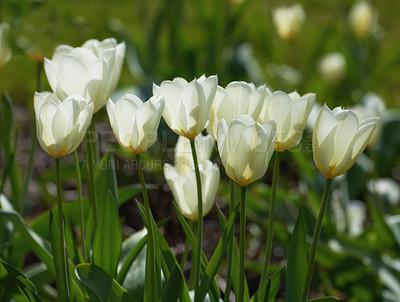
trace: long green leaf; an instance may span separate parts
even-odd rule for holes
[[[191,301],[185,280],[181,271],[179,265],[175,264],[170,274],[161,297],[161,301],[166,302],[174,301],[178,301],[178,298],[182,302],[189,302]]]
[[[69,284],[69,280],[68,271],[63,271],[62,267],[67,267],[66,259],[63,257],[61,255],[60,243],[63,238],[60,238],[59,234],[59,229],[58,224],[53,215],[50,211],[49,222],[49,226],[51,238],[52,246],[53,257],[55,265],[56,273],[56,278],[58,290],[59,297],[61,301],[70,301]]]
[[[268,302],[274,302],[280,286],[282,280],[286,272],[286,267],[282,267],[277,271],[269,278],[263,282],[251,299],[250,302],[261,302],[259,301]]]
[[[100,267],[113,278],[116,276],[118,264],[122,247],[122,231],[117,207],[112,194],[110,191],[100,213],[99,222],[95,231],[93,245],[93,263]]]
[[[239,286],[239,252],[238,247],[235,241],[233,241],[233,252],[232,279],[232,283],[233,291],[238,294]],[[217,207],[217,212],[218,216],[221,226],[222,229],[224,229],[227,222],[227,218],[224,215],[218,205]],[[247,301],[250,299],[249,294],[248,286],[246,278],[245,277],[244,283],[245,281],[244,288],[244,300]]]
[[[21,216],[13,209],[11,204],[3,194],[0,194],[0,203],[1,207],[0,211],[0,215],[6,218],[13,223],[15,227],[18,231],[20,235],[24,240],[25,244],[30,246],[30,247],[38,258],[44,263],[52,275],[56,277],[56,273],[51,250],[50,244],[36,233],[32,229],[27,226]],[[71,289],[76,296],[77,301],[84,301],[83,294],[78,284],[78,281],[75,276],[72,280],[74,285]],[[72,263],[68,262],[69,271],[75,269]]]
[[[202,278],[199,289],[199,298],[201,302],[206,295],[213,280],[218,271],[218,270],[226,252],[228,243],[228,240],[232,233],[235,224],[236,218],[238,212],[234,211],[225,226],[222,237],[219,242],[208,265],[207,266],[205,271],[202,276]]]
[[[13,146],[13,141],[11,138],[13,119],[13,106],[12,101],[10,97],[7,93],[4,93],[4,97],[0,95],[0,115],[1,113],[0,121],[1,125],[0,129],[0,133],[6,159],[11,159],[11,162],[9,163],[10,167],[8,171],[8,177],[11,183],[13,202],[15,206],[19,200],[20,188],[20,177],[18,167],[15,156],[13,156],[16,147],[15,145],[17,141],[16,139]]]
[[[27,278],[20,272],[17,269],[10,265],[5,262],[1,261],[2,264],[9,274],[9,275],[13,277],[18,286],[26,297],[27,297],[29,301],[42,301],[37,295],[37,291],[35,285]]]
[[[307,268],[307,253],[306,234],[304,221],[303,214],[303,208],[301,207],[299,211],[296,223],[293,232],[289,250],[287,266],[286,283],[286,301],[291,302],[296,302],[300,301],[301,294],[306,274]]]
[[[102,302],[135,302],[136,300],[117,282],[109,275],[103,270],[99,267],[93,264],[88,264],[84,263],[77,266],[75,270],[77,276],[81,283],[85,285],[95,296],[98,300]]]
[[[191,245],[193,250],[195,250],[197,245],[196,237],[175,203],[174,204],[175,211],[182,227],[188,240],[190,245]],[[216,280],[212,280],[212,284],[209,292],[210,296],[213,301],[219,301],[220,297],[220,292],[218,286],[215,281]],[[207,267],[209,263],[203,251],[202,250],[201,259],[201,265],[203,271],[206,267]]]
[[[125,278],[129,271],[132,264],[143,248],[146,244],[147,240],[147,234],[146,234],[138,241],[130,251],[128,255],[124,258],[122,262],[120,262],[120,267],[118,271],[117,280],[122,285],[125,279]],[[157,224],[158,228],[162,227],[168,220],[169,222],[169,218],[166,218]],[[124,243],[124,245],[126,241],[125,239]]]
[[[325,297],[317,298],[309,300],[307,301],[310,302],[335,302],[340,301],[340,299],[336,297],[330,296],[329,297]]]

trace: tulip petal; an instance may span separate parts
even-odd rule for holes
[[[70,55],[64,55],[60,60],[58,78],[58,84],[64,93],[68,95],[72,95],[77,94],[85,97],[85,93],[87,81],[87,70],[83,63],[76,58]]]

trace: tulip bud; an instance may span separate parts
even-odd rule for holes
[[[272,120],[266,122],[262,125],[254,121],[253,118],[247,115],[240,115],[232,120],[228,126],[225,120],[221,119],[218,125],[218,149],[222,163],[225,168],[226,174],[233,180],[243,187],[261,178],[266,172],[269,162],[274,150],[276,137],[276,122]]]
[[[68,97],[61,102],[54,93],[46,92],[38,93],[36,92],[34,98],[34,106],[36,121],[37,138],[42,148],[49,154],[55,158],[60,158],[73,152],[80,144],[90,124],[93,113],[93,103],[88,104],[86,100],[82,97],[77,95]]]
[[[362,39],[366,38],[370,34],[377,31],[379,27],[377,21],[377,14],[374,9],[372,5],[367,1],[362,0],[355,3],[350,10],[348,17],[348,21],[351,29],[357,38]]]
[[[240,82],[235,81],[228,84],[225,89],[219,86],[218,86],[215,98],[210,110],[210,121],[207,127],[208,133],[212,135],[215,140],[217,139],[217,129],[219,120],[224,118],[227,124],[240,114],[249,115],[255,119],[257,118],[262,107],[265,96],[271,94],[268,88],[264,85],[257,88],[252,83]]]
[[[385,105],[383,101],[379,96],[372,92],[368,92],[370,93],[365,94],[359,104],[352,107],[352,110],[356,113],[360,120],[361,120],[373,117],[382,117],[385,110]],[[376,143],[380,135],[382,128],[382,123],[378,122],[377,126],[367,146],[369,147]]]
[[[192,194],[197,191],[197,185],[192,156],[190,143],[187,138],[180,136],[175,148],[175,167],[168,164],[164,164],[164,173],[166,180],[179,207],[184,216],[194,221],[198,220],[198,206],[196,197]],[[199,162],[199,166],[203,200],[203,216],[205,216],[211,209],[215,199],[220,179],[220,174],[218,166],[209,161],[213,147],[214,141],[210,135],[204,136],[199,134],[195,139],[196,151]]]
[[[1,23],[0,26],[0,68],[7,63],[10,59],[12,55],[12,53],[8,39],[9,39],[10,24],[6,23]]]
[[[288,40],[292,40],[297,37],[301,27],[305,21],[306,16],[304,11],[302,5],[297,3],[290,6],[284,7],[286,6],[279,7],[273,10],[273,21],[279,35],[282,39]]]
[[[107,111],[112,129],[117,140],[123,148],[135,154],[139,154],[151,147],[155,142],[157,138],[157,131],[165,104],[163,97],[159,96],[154,96],[144,103],[136,96],[132,94],[125,94],[123,97],[114,102],[110,98],[107,104]]]
[[[324,174],[326,178],[331,179],[343,174],[350,169],[366,147],[377,125],[379,118],[375,117],[359,121],[355,112],[351,110],[344,110],[339,107],[335,108],[331,111],[325,104],[321,109],[315,125],[313,136],[313,154],[316,165],[320,171]]]
[[[273,118],[276,122],[277,127],[276,134],[276,142],[275,151],[284,151],[298,144],[301,138],[309,115],[315,102],[315,94],[311,93],[301,96],[295,91],[289,94],[279,91],[273,93],[267,102],[264,109],[260,114],[259,121],[262,123]]]
[[[163,81],[160,86],[153,84],[153,95],[163,95],[165,99],[165,109],[163,114],[163,118],[171,129],[179,135],[192,139],[204,130],[209,119],[209,111],[215,96],[218,80],[217,76],[211,76],[207,78],[203,75],[199,79],[195,79],[188,83],[184,78],[176,78],[172,81]]]
[[[90,40],[86,42],[80,47],[74,48],[67,45],[60,45],[56,50],[53,56],[52,60],[45,58],[45,70],[50,86],[61,100],[71,95],[80,95],[88,99],[94,103],[94,111],[95,113],[103,107],[116,87],[120,74],[125,54],[125,42],[118,44],[115,39],[111,38],[102,41]]]
[[[322,77],[327,83],[332,84],[336,84],[342,80],[346,72],[346,63],[345,58],[343,54],[339,52],[334,52],[326,55],[321,59],[319,69]]]
[[[192,152],[189,139],[182,136],[179,136],[178,140],[175,147],[175,167],[179,170],[184,172],[190,170],[194,170],[194,164],[193,159]],[[204,166],[205,161],[209,160],[215,144],[215,140],[209,135],[203,135],[201,134],[195,137],[195,145],[198,162],[200,168]]]

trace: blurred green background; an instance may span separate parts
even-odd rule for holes
[[[377,143],[366,151],[348,175],[334,182],[330,210],[325,221],[317,260],[318,264],[312,288],[313,295],[323,293],[340,297],[346,301],[377,301],[384,298],[390,301],[400,301],[400,113],[400,1],[370,1],[378,15],[379,33],[358,40],[348,27],[348,13],[354,1],[324,0],[300,1],[306,14],[306,20],[297,38],[292,41],[283,40],[277,35],[272,19],[272,10],[278,6],[292,4],[288,1],[236,0],[103,1],[56,1],[0,0],[0,19],[11,24],[10,40],[13,51],[13,58],[0,69],[0,88],[8,92],[14,102],[15,128],[18,137],[17,160],[21,170],[25,170],[33,121],[32,112],[33,94],[36,88],[37,67],[44,57],[50,58],[56,47],[61,44],[79,46],[88,39],[102,39],[112,37],[127,44],[126,60],[115,96],[127,91],[134,91],[144,98],[150,97],[152,83],[180,76],[190,80],[203,74],[218,74],[220,86],[224,86],[235,80],[251,81],[258,85],[266,83],[272,90],[297,91],[301,94],[315,92],[320,103],[326,102],[329,107],[355,105],[369,90],[377,93],[384,101],[388,110],[384,113],[382,134]],[[291,233],[300,203],[307,206],[308,235],[312,233],[312,227],[323,185],[323,179],[313,163],[311,149],[311,133],[309,128],[299,146],[283,154],[277,199],[275,238],[272,270],[285,265]],[[171,215],[173,220],[164,227],[169,244],[176,247],[178,258],[184,239],[171,205],[172,197],[165,185],[162,172],[162,160],[171,162],[175,137],[162,123],[160,141],[143,156],[150,163],[158,163],[146,170],[146,179],[158,185],[158,189],[150,192],[156,218],[161,219]],[[263,180],[251,186],[248,195],[248,277],[250,289],[256,287],[263,251],[267,223],[269,190],[271,170]],[[29,205],[25,213],[34,224],[37,215],[54,204],[54,169],[47,155],[39,149],[35,157],[34,181],[27,194],[34,202]],[[321,75],[319,65],[322,57],[331,52],[342,52],[345,58],[346,70],[344,77],[337,83],[327,83]],[[116,147],[116,160],[119,185],[127,185],[138,180],[133,168],[125,165],[130,156]],[[215,210],[205,219],[205,252],[210,256],[220,235]],[[133,204],[121,206],[120,211],[125,235],[142,227]],[[97,119],[103,151],[115,143],[104,110]],[[72,157],[63,161],[63,174],[67,200],[75,187]],[[220,186],[217,202],[223,209],[228,196],[228,183],[225,177]],[[51,88],[42,72],[43,91]],[[284,297],[283,287],[278,297]]]
[[[400,64],[399,40],[400,36],[400,1],[372,1],[373,5],[379,15],[380,32],[378,37],[370,36],[363,40],[357,40],[349,30],[347,16],[354,1],[301,1],[306,15],[306,20],[296,41],[285,41],[279,38],[272,23],[271,10],[277,6],[294,3],[289,1],[235,0],[198,0],[190,1],[176,0],[162,1],[158,0],[146,1],[55,1],[1,0],[1,18],[12,25],[11,39],[15,57],[0,72],[1,86],[9,92],[16,103],[30,105],[35,87],[36,66],[33,59],[39,60],[44,57],[51,57],[56,46],[63,44],[78,46],[90,38],[102,39],[112,36],[128,44],[127,61],[118,87],[139,86],[179,76],[189,79],[202,74],[218,74],[220,84],[224,86],[232,80],[246,80],[260,84],[265,82],[274,90],[290,91],[297,89],[301,93],[315,91],[320,102],[327,102],[329,106],[348,105],[358,102],[364,92],[373,90],[386,101],[388,107],[398,107],[400,103],[400,88],[399,84]],[[325,83],[318,72],[318,64],[324,54],[337,50],[345,55],[347,68],[346,78],[333,88]],[[46,80],[44,87],[48,88]]]

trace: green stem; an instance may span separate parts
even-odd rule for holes
[[[240,254],[239,271],[239,287],[238,300],[236,301],[243,302],[244,297],[245,265],[245,245],[246,237],[245,239],[246,233],[246,208],[245,201],[246,191],[246,187],[241,187],[241,193],[240,216],[240,249],[239,256]]]
[[[189,280],[189,284],[188,286],[189,290],[194,290],[195,288],[195,282],[194,284],[195,279],[194,277],[195,271],[196,270],[192,269],[190,271]],[[196,258],[195,255],[196,250],[192,247],[191,266],[193,268],[195,267]],[[196,224],[191,220],[188,221],[188,222],[191,229],[194,234],[196,231]]]
[[[228,245],[227,266],[226,287],[225,291],[224,302],[230,302],[229,298],[231,290],[232,279],[231,278],[232,271],[233,255],[233,235],[233,231],[230,237]],[[235,186],[235,182],[231,179],[230,180],[230,197],[229,212],[229,216],[231,216],[234,210],[235,205],[234,190]]]
[[[197,195],[198,211],[197,234],[197,243],[195,257],[196,255],[195,262],[195,302],[199,302],[199,291],[200,271],[200,267],[202,247],[202,243],[203,221],[203,212],[202,205],[203,207],[202,198],[202,191],[200,174],[197,156],[195,145],[195,140],[190,138],[190,142],[195,171],[197,187]]]
[[[158,287],[155,281],[155,276],[159,276],[158,275],[155,270],[155,262],[154,233],[152,219],[153,219],[150,210],[149,201],[145,183],[144,175],[142,170],[140,154],[137,154],[136,156],[139,175],[144,202],[145,208],[145,212],[147,223],[146,227],[148,231],[148,237],[147,244],[149,249],[148,254],[149,258],[146,261],[146,266],[149,265],[149,271],[151,272],[150,276],[145,277],[149,277],[150,287],[148,301],[156,301],[156,290]]]
[[[96,191],[95,178],[95,170],[96,170],[95,166],[96,164],[94,160],[95,156],[94,155],[96,147],[95,148],[96,143],[95,138],[94,122],[92,119],[92,123],[86,135],[86,156],[87,166],[86,164],[87,170],[87,182],[89,197],[90,202],[93,210],[94,228],[96,230],[98,218],[97,195]]]
[[[323,219],[327,204],[329,191],[332,180],[327,178],[325,181],[324,191],[322,196],[320,208],[315,226],[310,253],[309,259],[308,261],[307,272],[302,292],[301,298],[300,302],[305,302],[307,299],[311,283],[311,280],[313,272],[315,260],[316,252],[321,231]]]
[[[75,150],[73,154],[74,154],[74,160],[77,178],[77,182],[78,200],[79,208],[80,228],[80,234],[82,246],[82,251],[85,259],[87,260],[88,258],[86,246],[86,241],[84,235],[84,207],[82,195],[82,194],[81,173],[79,164],[79,160],[77,151]]]
[[[268,274],[272,249],[273,235],[274,217],[276,194],[277,183],[279,171],[279,152],[275,152],[275,156],[273,173],[273,177],[271,189],[270,205],[269,214],[268,228],[266,248],[264,263],[260,280],[259,287],[264,282]]]
[[[60,298],[63,297],[66,299],[65,302],[68,302],[69,293],[68,289],[67,280],[66,264],[67,262],[64,243],[65,241],[64,230],[63,217],[62,198],[61,181],[61,177],[60,158],[55,158],[56,166],[56,175],[57,195],[58,217],[59,238],[60,245],[59,249],[61,254],[61,275],[62,273],[61,280],[61,284],[57,284],[59,293],[60,300],[64,300]]]

